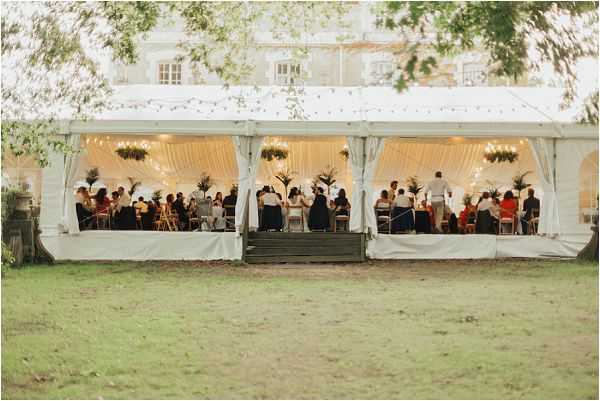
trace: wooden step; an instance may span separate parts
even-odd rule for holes
[[[359,262],[364,260],[365,256],[363,233],[312,233],[254,232],[248,234],[247,245],[245,251],[245,260],[249,263],[272,263],[295,262]]]
[[[335,255],[317,256],[313,255],[309,256],[277,256],[255,255],[246,255],[246,262],[251,264],[262,263],[300,263],[323,262],[360,262],[364,260],[363,258],[352,255]]]
[[[289,248],[281,247],[253,247],[249,246],[247,249],[247,255],[291,256],[311,256],[309,255],[321,256],[332,255],[330,256],[347,255],[354,255],[360,257],[361,254],[360,245],[353,248],[343,248],[321,247],[287,247]]]

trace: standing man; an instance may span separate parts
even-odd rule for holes
[[[119,186],[117,191],[119,196],[117,206],[117,211],[120,212],[122,208],[127,207],[129,207],[131,203],[131,199],[128,193],[124,191],[124,187],[120,186]]]
[[[445,193],[447,192],[450,199],[452,196],[452,191],[447,182],[442,179],[442,172],[438,170],[435,174],[435,178],[424,187],[425,200],[427,200],[428,193],[431,192],[431,205],[434,211],[435,227],[435,233],[442,233],[441,224],[444,214],[445,202]]]
[[[393,203],[396,197],[397,189],[398,185],[398,181],[395,180],[390,183],[390,190],[388,190],[388,194],[390,202]]]

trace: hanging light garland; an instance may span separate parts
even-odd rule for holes
[[[278,140],[274,140],[269,142],[262,148],[261,153],[261,158],[268,161],[271,161],[275,159],[280,160],[284,160],[288,158],[289,152],[288,145],[286,142],[282,142]]]
[[[484,163],[498,163],[507,162],[512,163],[518,160],[519,155],[516,150],[516,146],[500,145],[494,145],[489,142],[486,146],[484,156]]]

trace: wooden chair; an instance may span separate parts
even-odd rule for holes
[[[515,229],[515,224],[514,217],[502,217],[499,222],[498,227],[499,232],[497,233],[500,235],[514,235]],[[506,227],[510,227],[510,231],[507,232],[503,229]]]
[[[110,230],[111,228],[111,222],[110,215],[107,213],[97,213],[95,214],[96,222],[96,228],[97,230],[106,229]]]
[[[527,234],[532,235],[536,235],[538,231],[539,219],[539,209],[532,209],[532,213],[530,217],[530,219],[528,223],[528,227]]]
[[[225,231],[235,231],[235,205],[224,205],[225,213]]]
[[[349,230],[349,215],[336,215],[334,220],[334,224],[333,231],[337,232],[338,223],[343,223],[344,229],[343,231],[348,232]]]
[[[288,209],[288,213],[286,217],[287,219],[287,226],[288,232],[292,232],[291,223],[298,223],[300,226],[300,231],[303,232],[304,230],[304,213],[303,206],[301,205],[289,205]],[[291,210],[299,210],[301,214],[297,215],[291,215]],[[335,227],[334,230],[335,232]]]
[[[375,213],[377,217],[377,228],[379,232],[391,233],[391,207],[375,207]]]

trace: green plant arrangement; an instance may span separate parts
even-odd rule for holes
[[[328,196],[330,193],[330,189],[332,185],[336,182],[335,176],[338,174],[337,170],[333,167],[328,166],[317,176],[318,180],[327,186],[327,190]]]
[[[510,147],[510,149],[507,145],[503,146],[505,147],[488,144],[485,149],[485,153],[484,154],[485,160],[491,163],[496,163],[507,162],[512,163],[518,160],[519,155],[518,154],[515,147]]]
[[[210,176],[206,173],[202,173],[200,179],[197,183],[197,189],[203,193],[203,197],[206,197],[206,194],[210,188],[214,185],[214,182]]]
[[[349,149],[345,147],[339,152],[339,153],[342,158],[346,161],[350,160],[349,159]]]
[[[139,181],[135,181],[135,178],[133,177],[128,177],[128,179],[130,183],[130,189],[128,192],[129,195],[132,196],[140,185],[141,185],[141,182]]]
[[[93,184],[98,181],[98,180],[100,176],[99,169],[95,167],[88,170],[86,172],[86,176],[85,180],[89,186],[89,191],[91,192]]]
[[[417,196],[420,191],[425,187],[421,186],[418,180],[418,176],[411,176],[406,179],[407,186],[407,190],[414,195],[415,201],[417,198]]]
[[[517,191],[517,197],[521,197],[520,196],[521,191],[531,186],[531,184],[526,183],[524,177],[533,172],[531,171],[525,171],[527,172],[521,174],[521,173],[517,172],[517,173],[513,178],[513,189]]]
[[[275,176],[276,179],[280,181],[283,185],[285,190],[285,196],[287,200],[288,188],[289,184],[293,181],[294,177],[293,176],[294,172],[289,171],[289,169],[284,169],[286,170],[279,171]]]
[[[162,190],[155,190],[152,195],[152,199],[153,201],[159,203],[162,198]]]
[[[465,193],[462,200],[464,206],[470,206],[472,205],[473,195],[471,194]]]
[[[280,160],[284,160],[288,158],[289,152],[287,149],[273,145],[270,145],[263,148],[261,152],[261,158],[268,161],[271,161],[275,159]]]
[[[143,161],[148,154],[148,151],[142,148],[138,147],[130,146],[119,148],[114,151],[123,159],[128,160],[132,159],[138,161]]]

